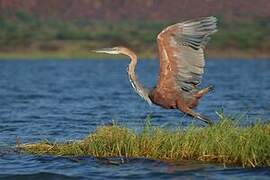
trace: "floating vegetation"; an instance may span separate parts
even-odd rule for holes
[[[45,154],[60,156],[92,156],[100,158],[107,157],[116,157],[135,158],[139,157],[153,159],[168,161],[193,160],[197,160],[209,162],[220,163],[227,165],[234,165],[246,167],[270,166],[270,124],[260,123],[258,122],[252,125],[243,127],[235,121],[225,117],[221,117],[220,121],[215,125],[207,127],[197,127],[194,125],[187,127],[182,127],[172,130],[165,129],[158,127],[152,127],[148,120],[141,132],[137,133],[128,128],[114,124],[111,126],[100,126],[93,132],[83,140],[63,143],[54,143],[46,141],[34,144],[22,144],[18,146],[25,152],[42,155]]]

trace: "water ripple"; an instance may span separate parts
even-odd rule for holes
[[[18,138],[22,142],[35,142],[45,139],[57,142],[74,139],[79,139],[84,137],[94,130],[97,126],[110,123],[114,120],[137,131],[141,130],[146,118],[151,114],[153,125],[168,128],[173,128],[179,125],[186,126],[195,121],[175,110],[166,110],[156,106],[149,107],[145,102],[134,93],[130,85],[125,71],[128,61],[88,61],[84,60],[72,61],[61,61],[46,60],[42,61],[0,61],[1,70],[0,75],[0,169],[0,179],[144,179],[202,179],[270,179],[269,168],[247,169],[229,167],[225,168],[219,165],[188,161],[183,161],[175,163],[168,163],[144,159],[130,159],[125,163],[116,166],[91,157],[79,157],[74,159],[70,157],[63,158],[46,156],[33,156],[21,154],[9,148],[15,145]],[[245,124],[251,123],[258,119],[269,122],[270,114],[270,78],[270,61],[230,61],[222,60],[218,61],[207,61],[203,85],[215,84],[215,91],[205,96],[196,110],[215,119],[217,118],[215,111],[223,109],[224,113],[246,119]],[[143,61],[138,64],[137,73],[143,84],[153,88],[156,81],[159,66],[156,61]]]

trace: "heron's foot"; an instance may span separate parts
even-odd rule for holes
[[[210,125],[214,125],[213,124],[212,120],[211,120],[207,117],[199,113],[195,112],[191,110],[188,112],[187,113],[187,114],[193,117],[206,123]]]
[[[212,125],[213,125],[212,119],[211,121],[208,117],[207,117],[198,113],[197,112],[196,118],[206,123],[211,126]]]

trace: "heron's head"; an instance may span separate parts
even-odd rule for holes
[[[121,47],[115,47],[111,48],[104,48],[95,50],[92,52],[100,53],[115,54],[119,54],[123,53],[123,48]]]
[[[114,54],[115,55],[119,54],[126,55],[130,57],[133,57],[134,60],[134,56],[136,59],[136,54],[132,51],[125,47],[118,46],[120,47],[106,48],[98,49],[93,51],[93,52],[100,53]]]

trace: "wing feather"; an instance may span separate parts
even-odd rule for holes
[[[214,17],[207,17],[196,20],[187,21],[170,26],[165,29],[159,34],[157,39],[159,48],[160,58],[160,77],[158,85],[160,87],[168,86],[168,84],[163,81],[170,79],[173,79],[175,87],[178,91],[193,92],[197,90],[197,85],[201,84],[202,77],[204,70],[205,63],[203,50],[210,39],[210,35],[217,31],[217,24],[216,26],[217,19]],[[170,87],[164,87],[167,88],[172,88]]]

